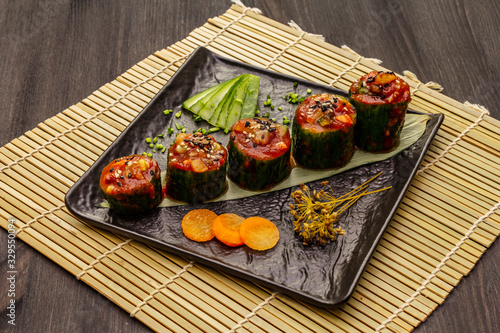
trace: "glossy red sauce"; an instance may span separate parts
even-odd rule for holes
[[[373,71],[363,76],[357,81],[353,83],[350,89],[351,98],[361,103],[373,105],[394,104],[409,101],[411,100],[411,96],[409,86],[405,81],[391,72],[381,72]]]
[[[339,130],[347,131],[350,127],[354,125],[356,121],[356,112],[353,107],[345,98],[338,96],[325,93],[307,97],[298,107],[296,111],[296,119],[298,124],[303,128],[316,133]]]
[[[185,133],[181,133],[177,135],[175,143],[168,150],[169,155],[168,166],[184,170],[198,172],[204,172],[219,168],[223,165],[227,157],[227,150],[210,135],[204,135],[200,133],[189,134]]]
[[[232,126],[230,138],[242,153],[257,160],[268,160],[276,158],[286,153],[290,148],[291,143],[290,134],[287,126],[277,123],[266,118],[249,118],[247,119],[241,119]]]
[[[161,178],[161,171],[157,162],[153,159],[149,157],[140,155],[132,155],[115,159],[104,168],[101,174],[100,181],[100,186],[108,195],[131,194],[140,190],[141,193],[149,193],[153,198],[155,195],[155,188],[151,180],[154,176]]]

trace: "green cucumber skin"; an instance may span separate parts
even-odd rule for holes
[[[167,166],[167,189],[168,195],[172,198],[179,201],[190,203],[202,203],[216,198],[223,194],[227,188],[226,173],[227,163],[227,159],[223,165],[216,169],[201,173],[190,171],[180,169],[170,165]]]
[[[238,149],[231,139],[228,145],[228,177],[239,186],[245,189],[253,191],[263,191],[271,188],[288,177],[291,171],[290,156],[290,149],[284,154],[274,159],[264,161],[255,159],[246,155]]]
[[[258,101],[258,97],[260,85],[260,76],[251,75],[243,103],[240,119],[244,119],[248,118],[255,117],[255,112],[257,108]]]
[[[236,90],[243,80],[244,81],[250,74],[243,74],[238,76],[236,82],[232,86],[230,90],[228,91],[224,97],[219,103],[215,111],[212,116],[208,121],[211,125],[219,126],[223,121],[224,125],[227,118],[227,115],[231,102]]]
[[[355,126],[355,143],[358,148],[366,151],[375,152],[379,152],[391,150],[398,145],[401,132],[404,125],[404,121],[409,102],[403,102],[395,104],[375,105],[371,105],[359,102],[349,96],[349,100],[356,110],[357,114],[357,122]]]
[[[200,104],[200,100],[201,101],[208,96],[210,96],[214,93],[221,88],[221,87],[225,82],[221,83],[214,86],[213,86],[191,97],[187,100],[183,102],[183,108],[184,108],[193,112],[198,113],[192,110],[194,109],[199,110],[203,106]]]
[[[128,194],[120,194],[115,196],[107,194],[103,190],[104,197],[108,202],[111,208],[116,214],[124,216],[134,216],[146,213],[150,211],[160,204],[163,198],[162,193],[161,177],[154,175],[150,181],[154,186],[154,197],[152,197],[147,193],[145,193],[140,189]]]
[[[250,75],[244,79],[246,80],[241,82],[235,90],[235,92],[228,110],[226,119],[222,120],[219,127],[226,128],[231,128],[232,125],[240,119],[243,102],[247,88],[249,83]]]
[[[217,92],[211,95],[201,110],[199,110],[197,114],[201,116],[202,118],[206,120],[211,118],[216,109],[216,107],[224,97],[231,88],[237,81],[238,77],[237,77],[227,81],[221,83],[221,88],[217,90]],[[211,106],[213,103],[214,107]]]
[[[294,117],[292,128],[292,153],[295,160],[300,166],[310,169],[324,169],[339,168],[346,165],[351,158],[354,152],[354,126],[352,126],[346,131],[339,130],[335,131],[327,131],[319,133],[313,133],[301,127]]]

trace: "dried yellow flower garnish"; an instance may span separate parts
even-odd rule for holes
[[[290,204],[291,214],[294,218],[294,230],[303,240],[303,245],[309,245],[315,243],[325,246],[330,241],[335,241],[338,235],[344,235],[345,231],[338,224],[338,216],[352,205],[363,196],[392,188],[388,187],[370,192],[366,191],[370,182],[380,176],[381,172],[375,176],[349,192],[340,197],[336,198],[331,187],[326,180],[320,184],[323,186],[327,186],[331,189],[329,193],[324,190],[319,191],[315,190],[311,193],[308,187],[302,183],[299,190],[293,192],[291,196],[295,203],[295,206]]]

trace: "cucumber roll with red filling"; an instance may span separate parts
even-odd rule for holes
[[[100,187],[103,193],[105,199],[109,202],[110,208],[118,214],[123,215],[138,215],[149,211],[156,207],[162,200],[161,172],[157,162],[153,159],[146,156],[138,155],[132,155],[119,158],[108,164],[102,171],[100,179]]]
[[[303,101],[297,109],[292,128],[293,146],[292,150],[295,161],[300,165],[306,168],[315,169],[325,169],[342,167],[348,163],[354,152],[354,128],[356,121],[356,112],[353,107],[345,98],[338,96],[325,93],[310,96]]]
[[[287,126],[277,123],[266,118],[249,118],[247,119],[241,119],[232,126],[228,148],[229,153],[228,162],[228,175],[236,184],[245,189],[254,191],[267,190],[287,178],[291,171],[290,158],[290,149],[291,143],[290,134]]]
[[[167,192],[169,196],[176,200],[191,203],[198,203],[208,201],[216,198],[225,192],[227,187],[226,174],[226,165],[227,153],[226,149],[211,136],[199,133],[189,134],[182,133],[177,135],[176,140],[168,151],[167,176]]]
[[[409,85],[403,80],[391,72],[382,72],[372,71],[353,83],[349,91],[349,99],[356,109],[358,118],[355,130],[355,141],[358,148],[368,151],[376,152],[390,150],[398,145],[408,105],[411,99]]]

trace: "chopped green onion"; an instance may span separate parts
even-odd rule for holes
[[[149,143],[147,144],[151,143],[151,137],[150,139],[149,137],[145,139],[146,143]]]
[[[312,90],[311,89],[307,89],[307,93],[310,94],[311,94]]]
[[[156,149],[162,149],[164,146],[161,144],[156,144]]]
[[[167,131],[168,129],[168,134],[171,135],[174,133],[174,129],[172,127],[168,127]]]
[[[164,115],[167,115],[171,113],[172,112],[174,111],[172,110],[165,110],[163,111]]]
[[[182,133],[186,133],[186,128],[182,128],[181,131]]]
[[[175,123],[175,128],[176,126],[177,130],[181,130],[181,127],[177,124],[179,123]]]
[[[256,115],[260,114],[260,111],[257,109],[255,112]]]
[[[275,106],[273,105],[271,105],[271,110],[273,110],[274,112]]]
[[[207,133],[211,133],[219,131],[221,129],[218,127],[214,127],[210,128],[207,132]]]
[[[158,137],[163,138],[165,134],[162,133],[162,134],[157,135]]]
[[[156,153],[156,150],[152,150],[152,153]]]
[[[147,156],[147,153],[145,152],[143,152],[142,155]]]
[[[148,153],[147,155],[148,157],[152,157],[152,153]]]
[[[305,97],[301,97],[298,99],[298,103],[302,103],[305,99]]]
[[[205,129],[202,129],[202,134],[205,134],[203,135],[207,134],[207,131]]]
[[[224,133],[227,134],[229,133],[229,129],[227,127],[225,130],[224,128]]]
[[[278,110],[281,111],[284,109],[282,107],[278,107]]]
[[[270,116],[270,112],[267,112],[264,116],[265,118],[269,118]]]
[[[291,121],[288,119],[287,119],[283,121],[283,124],[286,125],[290,124]]]
[[[156,137],[154,137],[153,142],[155,145],[158,141],[158,138]]]
[[[294,87],[296,87],[298,86],[298,82],[294,82],[293,86],[294,84]]]
[[[150,145],[149,143],[149,148],[153,148],[154,146],[155,145],[151,143]]]
[[[180,111],[179,111],[174,115],[178,118],[181,116],[182,112]]]
[[[275,122],[276,120],[276,118],[272,118],[271,120]]]
[[[162,147],[164,148],[160,151],[163,153],[165,153],[166,149],[166,147]]]

